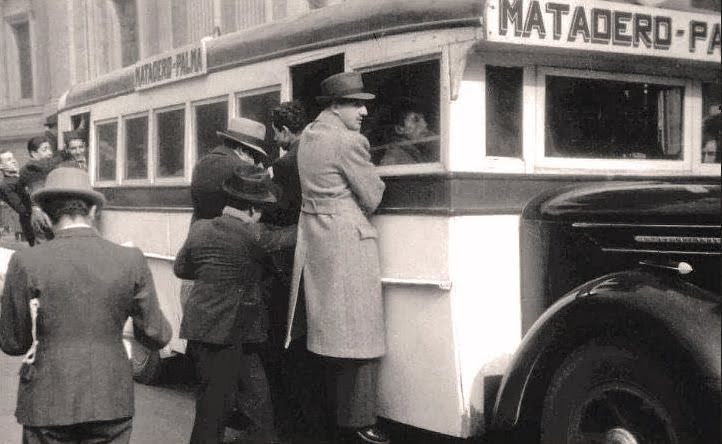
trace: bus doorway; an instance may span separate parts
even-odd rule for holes
[[[314,120],[318,114],[322,111],[322,107],[318,103],[315,98],[321,94],[320,83],[329,76],[345,71],[345,58],[343,53],[339,54],[290,67],[292,83],[292,95],[293,100],[297,100],[303,104],[306,110],[309,119]]]

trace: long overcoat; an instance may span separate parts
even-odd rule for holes
[[[32,345],[31,318],[28,306],[30,298],[39,298],[37,325],[38,344],[32,379],[19,382],[16,415],[19,423],[28,426],[58,426],[131,417],[134,412],[132,368],[122,341],[125,320],[132,316],[135,336],[145,346],[158,350],[171,339],[171,327],[160,309],[149,267],[140,249],[119,246],[101,238],[97,231],[88,226],[59,230],[54,240],[32,248],[18,250],[10,259],[0,309],[0,348],[10,355],[24,354]]]
[[[290,343],[290,333],[292,328],[299,288],[302,276],[305,293],[307,321],[307,346],[310,351],[321,355],[342,358],[368,359],[382,356],[386,350],[384,317],[376,229],[368,220],[381,201],[384,185],[370,160],[368,140],[359,133],[348,129],[336,115],[326,109],[303,131],[297,157],[302,195],[302,201],[290,294],[289,315],[286,343]]]

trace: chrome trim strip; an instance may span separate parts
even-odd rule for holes
[[[409,278],[381,278],[382,285],[409,286],[428,286],[435,287],[441,290],[447,291],[451,290],[452,284],[450,280],[417,279]]]
[[[671,254],[688,255],[692,255],[719,256],[722,252],[709,252],[691,251],[655,250],[639,249],[617,248],[601,247],[602,251],[609,252],[634,253]]]
[[[644,224],[618,223],[593,223],[580,222],[571,224],[575,228],[599,228],[612,227],[653,228],[715,228],[719,229],[721,225],[690,225]]]
[[[642,235],[635,235],[634,240],[639,243],[659,243],[682,244],[714,244],[718,245],[722,242],[720,237],[711,237],[689,236],[664,236]]]
[[[448,280],[419,279],[407,278],[381,278],[382,285],[403,286],[428,286],[437,288],[444,291],[450,291],[452,287],[452,282]],[[144,253],[144,256],[149,259],[153,259],[171,262],[175,262],[175,257],[153,253]]]
[[[176,258],[174,257],[176,256],[170,256],[153,253],[145,253],[144,251],[144,255],[146,258],[153,259],[161,260],[165,261],[174,262]]]

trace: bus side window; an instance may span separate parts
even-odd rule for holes
[[[117,145],[118,126],[117,122],[108,122],[110,123],[97,124],[96,129],[97,164],[96,181],[114,181],[116,177]]]
[[[720,151],[722,147],[721,141],[722,137],[721,114],[721,103],[720,105],[721,90],[720,85],[716,83],[704,83],[702,88],[703,92],[703,111],[702,134],[702,144],[701,148],[702,152],[702,163],[720,163]]]
[[[125,120],[125,152],[126,156],[125,179],[146,179],[148,176],[147,167],[148,145],[148,116],[140,116],[142,117],[129,118]]]
[[[228,118],[228,101],[221,101],[219,102],[210,103],[195,106],[195,119],[197,159],[199,160],[203,157],[208,154],[217,146],[222,144],[222,139],[217,135],[217,131],[225,131],[227,126]]]
[[[157,113],[155,120],[157,124],[158,159],[156,170],[157,177],[182,177],[184,173],[185,119],[185,109],[177,109],[169,111]]]
[[[545,156],[552,157],[606,159],[654,159],[683,160],[683,104],[684,88],[680,86],[616,80],[546,75],[545,133]]]
[[[274,90],[255,94],[245,95],[238,97],[237,108],[238,117],[248,118],[264,124],[268,130],[270,127],[270,114],[271,110],[280,104],[280,91]],[[266,130],[266,143],[264,148],[267,152],[269,157],[268,162],[269,164],[278,157],[278,150],[273,141],[273,131]]]
[[[522,154],[523,139],[522,122],[522,107],[523,67],[500,67],[486,65],[486,156],[520,158]]]
[[[439,162],[439,141],[440,65],[438,60],[424,61],[366,72],[363,76],[366,89],[376,94],[376,99],[369,104],[369,116],[365,120],[362,130],[371,143],[372,160],[377,165],[414,164]]]

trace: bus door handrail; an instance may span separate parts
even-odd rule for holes
[[[411,278],[391,278],[385,277],[381,279],[383,286],[412,286],[435,287],[440,290],[447,291],[451,290],[452,284],[450,280],[421,279]],[[143,252],[144,256],[149,259],[161,260],[171,262],[175,262],[175,256],[163,255],[162,254]]]

